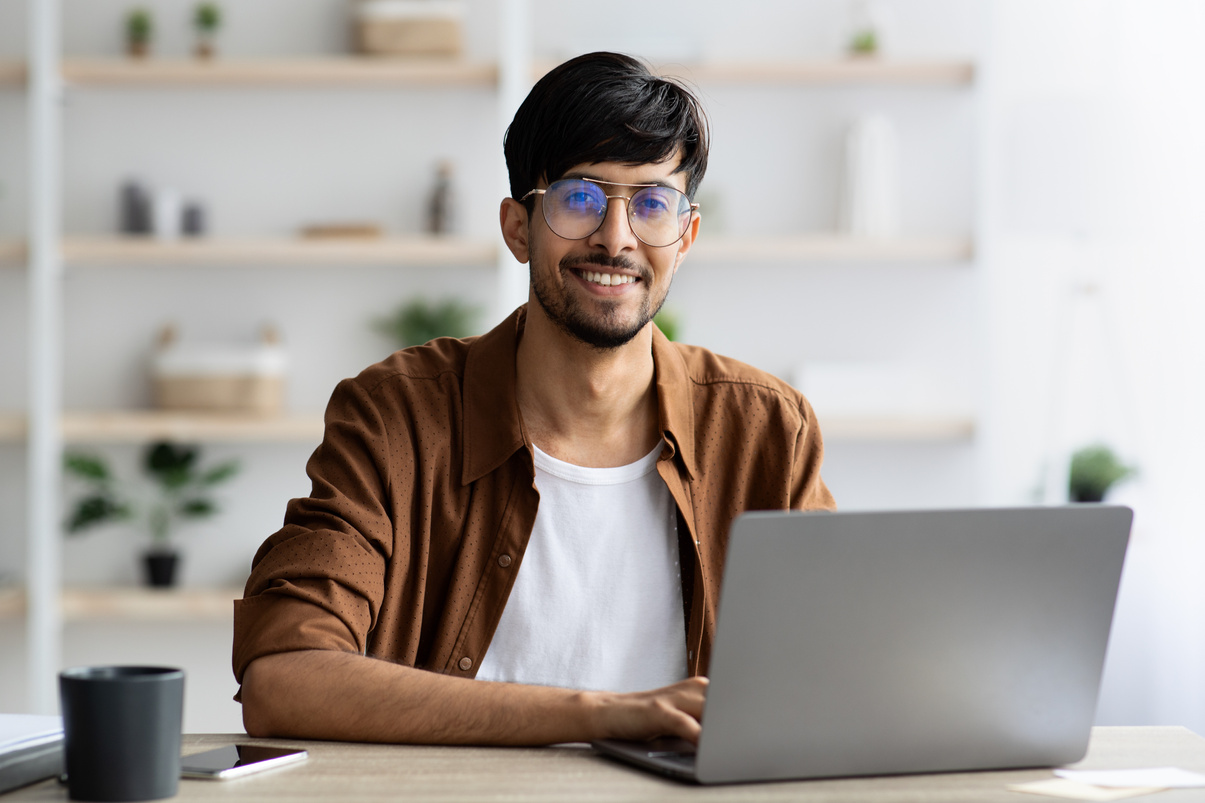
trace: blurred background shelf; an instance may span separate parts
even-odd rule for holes
[[[686,78],[691,81],[707,84],[788,85],[844,85],[970,86],[976,77],[974,63],[969,60],[898,60],[879,58],[835,58],[831,59],[746,61],[687,63],[682,64],[662,63],[656,68],[662,74]],[[534,71],[537,77],[551,70],[555,62],[537,62]]]
[[[62,434],[66,443],[141,443],[161,439],[180,441],[258,443],[319,443],[323,432],[322,414],[289,414],[272,417],[226,414],[171,412],[148,410],[67,412],[62,416]],[[24,440],[26,431],[25,417],[19,413],[0,414],[0,441],[19,442]]]
[[[74,265],[134,264],[279,265],[398,265],[419,266],[492,264],[497,260],[498,248],[493,241],[419,235],[373,238],[245,238],[235,239],[209,238],[160,241],[149,238],[117,237],[70,237],[63,242],[63,258],[66,263]]]
[[[64,621],[69,623],[96,621],[179,622],[186,621],[227,622],[232,618],[232,601],[242,597],[242,589],[228,588],[189,588],[157,589],[136,587],[90,588],[65,588],[60,597]],[[18,616],[25,612],[25,591],[19,588],[0,589],[0,617]]]
[[[442,59],[392,59],[357,57],[293,59],[182,59],[74,58],[62,62],[63,79],[74,86],[109,86],[234,87],[351,85],[378,86],[496,87],[499,69],[493,63]],[[969,86],[975,81],[975,64],[968,60],[911,60],[841,58],[800,61],[766,61],[666,64],[659,66],[661,73],[682,76],[701,83],[720,84],[844,85]],[[25,82],[26,68],[22,61],[0,61],[0,86],[19,86]],[[540,77],[555,65],[550,60],[534,64],[533,77]]]
[[[24,265],[27,249],[24,241],[11,239],[7,240],[0,240],[0,267],[12,267]]]
[[[323,433],[322,414],[297,414],[269,417],[149,411],[67,412],[62,419],[64,440],[70,443],[143,443],[150,440],[165,439],[181,441],[267,443],[319,443]],[[897,442],[970,439],[975,433],[975,422],[971,416],[930,416],[920,415],[880,416],[821,416],[822,429],[826,440],[837,439]],[[19,413],[0,414],[0,442],[21,442],[25,436],[25,418]]]
[[[383,237],[379,239],[213,238],[167,242],[146,238],[116,237],[69,237],[62,243],[64,262],[79,266],[119,264],[190,265],[402,265],[417,266],[493,264],[500,250],[494,241],[419,235]],[[970,262],[974,257],[974,245],[969,237],[940,237],[856,238],[833,233],[778,236],[701,236],[691,254],[692,262],[743,263],[754,262],[858,262],[935,263]],[[15,266],[23,263],[26,251],[23,241],[0,241],[0,265]]]
[[[926,416],[918,415],[896,416],[835,416],[820,416],[821,427],[825,441],[844,440],[891,442],[958,441],[971,439],[975,433],[975,420],[969,416]]]
[[[749,262],[861,262],[868,261],[891,262],[966,262],[973,258],[973,245],[970,238],[947,237],[871,239],[831,234],[808,234],[781,236],[701,236],[690,257],[693,262],[719,262],[737,264]]]
[[[960,60],[898,60],[871,58],[848,58],[840,59],[791,62],[741,62],[701,64],[688,68],[692,80],[707,83],[828,85],[873,84],[886,85],[941,85],[964,86],[973,83],[975,72],[973,62]]]
[[[497,86],[498,70],[496,64],[445,59],[394,59],[358,57],[332,57],[297,59],[235,59],[219,58],[206,61],[195,59],[66,59],[62,65],[63,78],[68,85],[117,87],[162,86],[174,88],[198,87],[367,86],[482,87],[491,88]]]
[[[26,68],[24,62],[13,60],[0,60],[0,87],[10,87],[23,86],[26,79]]]

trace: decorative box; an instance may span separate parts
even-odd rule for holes
[[[160,409],[251,413],[267,415],[277,414],[283,409],[287,368],[287,354],[271,330],[266,331],[262,342],[250,344],[182,344],[177,342],[173,331],[169,328],[164,332],[152,361],[152,381],[155,404]]]
[[[355,3],[354,14],[355,37],[358,51],[364,54],[373,55],[451,57],[459,56],[462,48],[462,26],[464,11],[462,3],[457,0],[359,0]]]

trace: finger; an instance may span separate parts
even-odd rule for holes
[[[669,718],[666,724],[667,728],[666,734],[685,739],[693,744],[697,744],[701,733],[701,726],[697,719],[690,715],[679,712]]]

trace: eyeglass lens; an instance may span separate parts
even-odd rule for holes
[[[564,179],[552,183],[543,195],[543,215],[553,232],[566,239],[583,239],[590,236],[601,226],[607,211],[608,200],[603,186],[581,179]],[[683,236],[691,218],[691,205],[685,194],[671,187],[652,186],[640,188],[629,197],[627,203],[627,216],[633,232],[642,242],[655,247],[671,245]]]

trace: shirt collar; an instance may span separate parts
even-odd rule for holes
[[[495,470],[525,444],[516,391],[516,372],[517,344],[525,322],[526,306],[520,306],[513,314],[492,330],[474,341],[467,353],[464,378],[464,410],[465,432],[461,482],[466,485]]]
[[[464,409],[465,433],[461,482],[466,485],[495,470],[526,444],[517,400],[516,385],[517,345],[525,324],[526,310],[525,304],[491,331],[472,342],[466,358],[464,381]],[[659,429],[673,455],[678,455],[690,477],[695,477],[694,428],[691,382],[683,357],[658,328],[653,327],[652,350],[658,401]]]
[[[655,325],[653,329],[652,347],[658,403],[659,427],[662,435],[671,450],[671,455],[678,454],[685,469],[692,480],[696,477],[694,438],[694,409],[692,401],[692,384],[683,355]]]

